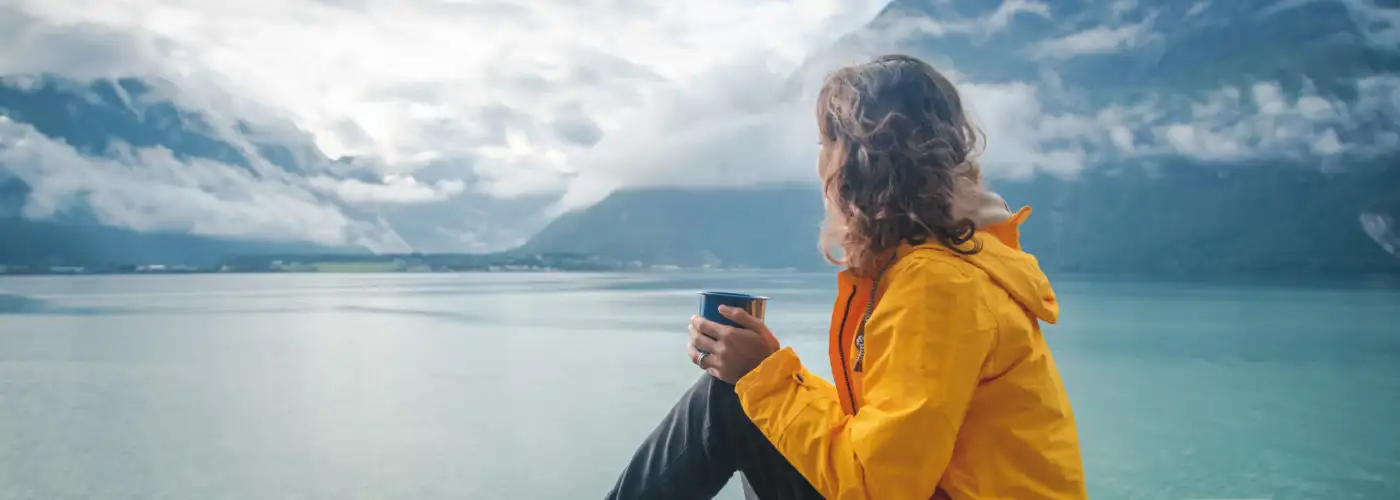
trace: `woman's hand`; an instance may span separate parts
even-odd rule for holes
[[[720,380],[733,384],[756,367],[765,359],[779,349],[779,342],[762,321],[740,308],[720,306],[718,312],[743,328],[728,326],[693,315],[690,322],[690,342],[687,351],[692,362]]]

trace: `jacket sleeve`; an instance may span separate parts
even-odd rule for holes
[[[867,325],[863,403],[856,415],[847,415],[841,408],[834,386],[811,377],[790,348],[776,352],[738,382],[736,388],[746,413],[781,453],[828,499],[929,499],[934,493],[951,458],[958,431],[995,338],[995,321],[986,307],[978,282],[945,262],[914,261],[892,281]]]

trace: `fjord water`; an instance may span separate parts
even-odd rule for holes
[[[699,374],[683,357],[686,321],[697,305],[696,289],[721,289],[769,295],[769,323],[815,372],[826,374],[825,331],[835,293],[831,275],[663,272],[659,274],[243,275],[0,278],[0,498],[78,499],[181,498],[215,499],[382,498],[560,499],[601,497],[638,441]],[[1064,321],[1047,332],[1077,411],[1092,497],[1101,498],[1400,498],[1400,438],[1400,290],[1388,282],[1236,285],[1059,279]]]

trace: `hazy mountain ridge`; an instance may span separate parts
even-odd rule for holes
[[[822,215],[811,207],[820,207],[820,196],[815,189],[805,186],[771,186],[757,189],[654,189],[621,191],[588,209],[561,216],[516,251],[526,253],[555,252],[578,252],[626,262],[693,267],[811,268],[823,262],[816,250],[815,236]]]

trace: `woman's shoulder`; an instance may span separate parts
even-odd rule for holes
[[[942,349],[949,341],[994,335],[999,325],[996,313],[989,306],[989,289],[985,276],[955,257],[946,257],[943,252],[932,250],[916,250],[902,257],[890,268],[881,284],[883,291],[869,320],[873,337],[915,335],[918,340],[911,340],[909,345],[926,345],[934,349]]]
[[[990,279],[985,272],[952,250],[936,243],[931,243],[911,247],[901,252],[901,257],[890,267],[889,276],[893,279],[904,279],[926,281],[933,285],[955,286],[970,285]]]
[[[960,324],[968,330],[986,330],[995,328],[998,323],[996,317],[998,288],[989,275],[979,267],[945,248],[929,246],[914,248],[891,267],[888,277],[890,282],[886,291],[889,297],[882,299],[902,304],[901,309],[915,309]]]

